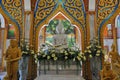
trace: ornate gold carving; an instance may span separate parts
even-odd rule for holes
[[[9,18],[7,14],[5,14],[3,9],[0,7],[0,13],[2,14],[6,21],[4,22],[7,23],[7,22],[14,25],[15,26],[16,36],[17,41],[19,41],[19,30],[15,22],[14,22]],[[6,37],[7,35],[7,29],[5,33],[6,33]],[[8,24],[5,25],[8,26]]]
[[[37,15],[35,17],[34,26],[36,27],[39,23],[39,22],[48,16],[53,10],[56,4],[55,0],[40,0],[38,4],[38,6],[37,11],[35,15]]]
[[[110,1],[106,0],[99,0],[98,6],[97,10],[98,8],[97,17],[97,26],[99,27],[104,19],[108,18],[110,15],[111,13],[112,15],[112,13],[115,9],[116,5],[118,4],[118,0],[108,0]]]
[[[21,0],[2,0],[2,5],[3,3],[4,7],[10,15],[11,17],[12,15],[12,19],[13,17],[16,21],[17,19],[18,24],[23,27],[23,13],[22,15],[23,11],[22,13],[23,7],[22,9],[22,4]]]
[[[81,33],[81,38],[82,42],[81,40],[82,44],[82,51],[84,51],[84,45],[85,47],[84,43],[85,44],[84,40],[85,41],[84,35],[85,35],[83,30],[80,24],[77,22],[72,18],[71,17],[71,16],[66,13],[66,11],[61,7],[63,6],[58,6],[60,7],[56,9],[53,14],[49,15],[45,20],[45,21],[40,24],[36,29],[35,34],[36,32],[35,38],[35,42],[34,40],[35,44],[35,51],[38,51],[38,44],[39,46],[38,42],[39,32],[43,25],[48,24],[49,24],[49,22],[53,16],[54,16],[59,12],[63,13],[71,22],[71,24],[73,24],[79,27],[79,29]]]
[[[99,33],[100,33],[100,41],[102,46],[103,46],[103,42],[104,30],[107,24],[113,23],[113,22],[118,14],[119,14],[120,10],[120,4],[119,4],[117,9],[114,13],[110,18],[110,19],[107,20],[103,25]],[[98,27],[98,24],[97,25]],[[97,32],[98,32],[98,31],[97,30]]]
[[[114,71],[115,70],[111,70],[111,66],[109,62],[108,64],[107,61],[104,65],[104,66],[100,73],[101,79],[102,80],[118,80],[118,76],[117,75]]]
[[[111,59],[112,67],[112,68],[119,76],[120,78],[120,58],[119,54],[116,50],[115,44],[112,44],[111,49],[112,49],[109,53]]]
[[[21,52],[19,48],[18,49],[18,44],[16,40],[11,40],[10,42],[10,46],[8,48],[6,52],[6,57],[5,57],[7,64],[7,74],[5,78],[9,78],[6,80],[17,80],[17,76],[18,66],[18,61],[21,57]]]
[[[72,16],[79,21],[82,25],[83,26],[85,26],[85,18],[84,13],[85,15],[83,5],[81,1],[79,0],[66,0],[64,3],[65,10]]]

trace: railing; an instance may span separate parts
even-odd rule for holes
[[[55,71],[56,74],[58,74],[62,71],[68,71],[73,70],[71,71],[76,71],[76,75],[81,74],[82,67],[82,63],[79,61],[68,60],[64,61],[63,59],[63,61],[59,60],[54,61],[52,60],[44,60],[37,62],[39,63],[38,67],[39,65],[38,69],[39,71],[39,75],[42,74],[43,71],[43,74],[47,74],[49,70],[50,71]]]

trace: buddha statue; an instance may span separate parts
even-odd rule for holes
[[[67,35],[65,33],[63,24],[61,20],[59,20],[59,22],[56,28],[56,33],[53,37],[53,45],[58,47],[55,47],[59,49],[63,48],[67,48]]]
[[[118,75],[114,72],[115,71],[111,69],[111,67],[110,63],[106,62],[105,63],[103,67],[103,68],[100,73],[101,79],[102,80],[118,80]]]
[[[116,52],[115,44],[112,44],[111,49],[110,53],[109,51],[109,55],[111,59],[112,64],[113,63],[116,62],[117,59],[120,63],[120,57],[117,51]]]
[[[4,79],[5,80],[18,80],[17,76],[18,68],[18,61],[21,57],[21,51],[18,47],[18,44],[16,40],[11,40],[10,43],[10,45],[7,50],[6,53],[5,57],[6,63],[7,67],[6,65],[7,74]]]
[[[120,57],[117,51],[116,50],[115,46],[116,45],[112,44],[111,49],[112,49],[109,53],[109,55],[111,59],[112,68],[119,76],[120,74]]]

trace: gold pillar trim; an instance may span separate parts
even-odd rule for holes
[[[90,38],[90,30],[89,19],[89,15],[90,15],[88,11],[86,14],[86,29],[87,33],[86,31],[87,39],[86,37],[87,40],[85,41],[89,42]],[[87,43],[86,42],[87,45],[85,47],[89,44]]]
[[[27,14],[30,14],[30,28],[29,37],[30,41],[29,39],[30,43],[30,45],[33,45],[31,46],[32,48],[34,44],[33,43],[34,38],[33,31],[34,31],[33,24],[34,26],[33,21],[34,17],[34,13],[35,12],[31,11]]]
[[[103,48],[103,38],[104,30],[107,24],[114,22],[113,21],[119,13],[120,11],[120,4],[119,4],[117,9],[111,17],[111,18],[104,23],[100,31],[100,41]],[[98,31],[97,30],[97,32],[98,32]]]
[[[81,43],[82,42],[81,46],[82,44],[82,51],[84,51],[84,46],[85,42],[84,35],[85,35],[81,26],[78,22],[73,19],[70,15],[66,13],[64,9],[63,9],[61,5],[59,5],[57,9],[58,10],[53,11],[55,12],[53,13],[46,18],[46,20],[39,25],[37,29],[36,27],[35,34],[36,34],[35,37],[35,41],[36,39],[35,44],[35,51],[38,51],[38,42],[39,32],[42,26],[46,24],[49,24],[49,20],[59,12],[63,13],[71,22],[71,24],[73,24],[77,26],[78,26],[79,29],[81,33],[81,39],[82,37],[81,41],[82,39]]]

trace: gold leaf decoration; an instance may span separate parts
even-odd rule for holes
[[[10,14],[11,17],[16,20],[17,23],[18,21],[19,26],[23,26],[23,13],[22,15],[23,12],[22,11],[23,7],[22,9],[22,4],[21,0],[2,0],[2,5],[3,3],[4,9],[8,12],[6,13]]]
[[[99,27],[103,21],[104,19],[109,18],[112,14],[112,12],[114,12],[116,7],[118,4],[119,3],[118,0],[108,0],[110,1],[106,0],[99,0],[98,4],[97,13],[97,26]]]
[[[85,14],[84,16],[85,12],[83,2],[80,0],[66,0],[64,3],[64,7],[67,12],[77,20],[78,20],[83,27],[85,27]]]
[[[40,22],[44,19],[49,15],[51,14],[51,13],[54,9],[56,5],[56,4],[55,0],[39,0],[38,2],[38,6],[35,8],[37,8],[35,14],[34,26],[36,27],[39,23]]]

